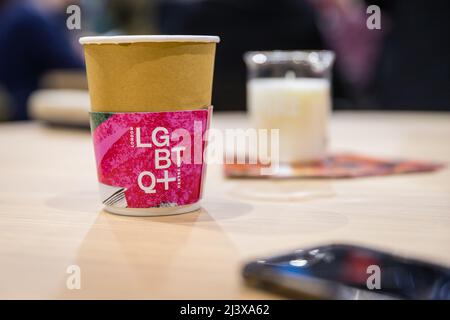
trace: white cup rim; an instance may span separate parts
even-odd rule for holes
[[[88,44],[111,44],[130,43],[153,42],[189,42],[216,43],[220,42],[220,38],[218,36],[196,35],[123,35],[119,36],[88,36],[79,38],[79,43],[83,45]]]

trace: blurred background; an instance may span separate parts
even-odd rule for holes
[[[328,49],[336,52],[336,62],[333,74],[333,109],[364,109],[450,111],[450,46],[449,42],[450,2],[443,0],[398,0],[376,1],[350,0],[125,0],[0,0],[0,120],[5,121],[26,120],[32,117],[30,106],[40,100],[32,97],[35,92],[42,89],[87,90],[82,49],[76,40],[83,35],[108,34],[203,34],[221,36],[221,42],[218,46],[214,81],[213,103],[216,111],[246,110],[246,68],[242,58],[245,51],[264,50]],[[365,12],[369,5],[378,5],[381,9],[381,29],[368,30],[366,23],[369,14]],[[73,3],[81,8],[81,29],[69,30],[66,24],[69,15],[66,10]],[[73,95],[72,103],[84,103],[83,98]]]

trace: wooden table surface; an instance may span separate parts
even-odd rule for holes
[[[208,298],[270,298],[275,296],[242,285],[240,273],[243,263],[253,258],[317,244],[340,242],[368,245],[404,255],[425,259],[450,266],[450,168],[438,172],[345,180],[298,180],[272,181],[228,180],[223,178],[220,165],[209,165],[202,210],[178,216],[139,218],[113,215],[103,211],[97,196],[97,182],[89,131],[47,127],[38,123],[0,124],[0,298],[129,298]],[[333,115],[331,133],[331,148],[335,151],[353,151],[373,155],[450,162],[450,113],[354,113],[340,112]],[[223,114],[215,113],[213,126],[220,128],[245,126],[245,114]],[[77,264],[81,270],[81,290],[70,290],[66,288],[67,267]]]

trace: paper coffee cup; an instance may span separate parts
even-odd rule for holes
[[[91,105],[91,124],[102,200],[109,212],[130,215],[151,215],[174,214],[192,211],[199,208],[205,164],[198,157],[207,143],[197,136],[204,135],[209,125],[215,52],[219,38],[214,36],[113,36],[109,37],[84,37],[79,40],[84,48]],[[186,145],[180,146],[180,130],[190,137]]]
[[[84,37],[79,40],[84,47],[88,81],[92,107],[92,111],[111,112],[119,112],[187,110],[208,107],[211,103],[212,85],[216,44],[220,38],[213,36],[115,36],[111,37]]]

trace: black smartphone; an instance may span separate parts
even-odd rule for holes
[[[288,254],[255,261],[247,264],[243,270],[243,277],[249,285],[255,286],[281,294],[291,298],[342,299],[401,299],[450,300],[450,269],[445,267],[421,261],[405,258],[363,247],[341,244],[335,244],[294,251]]]

